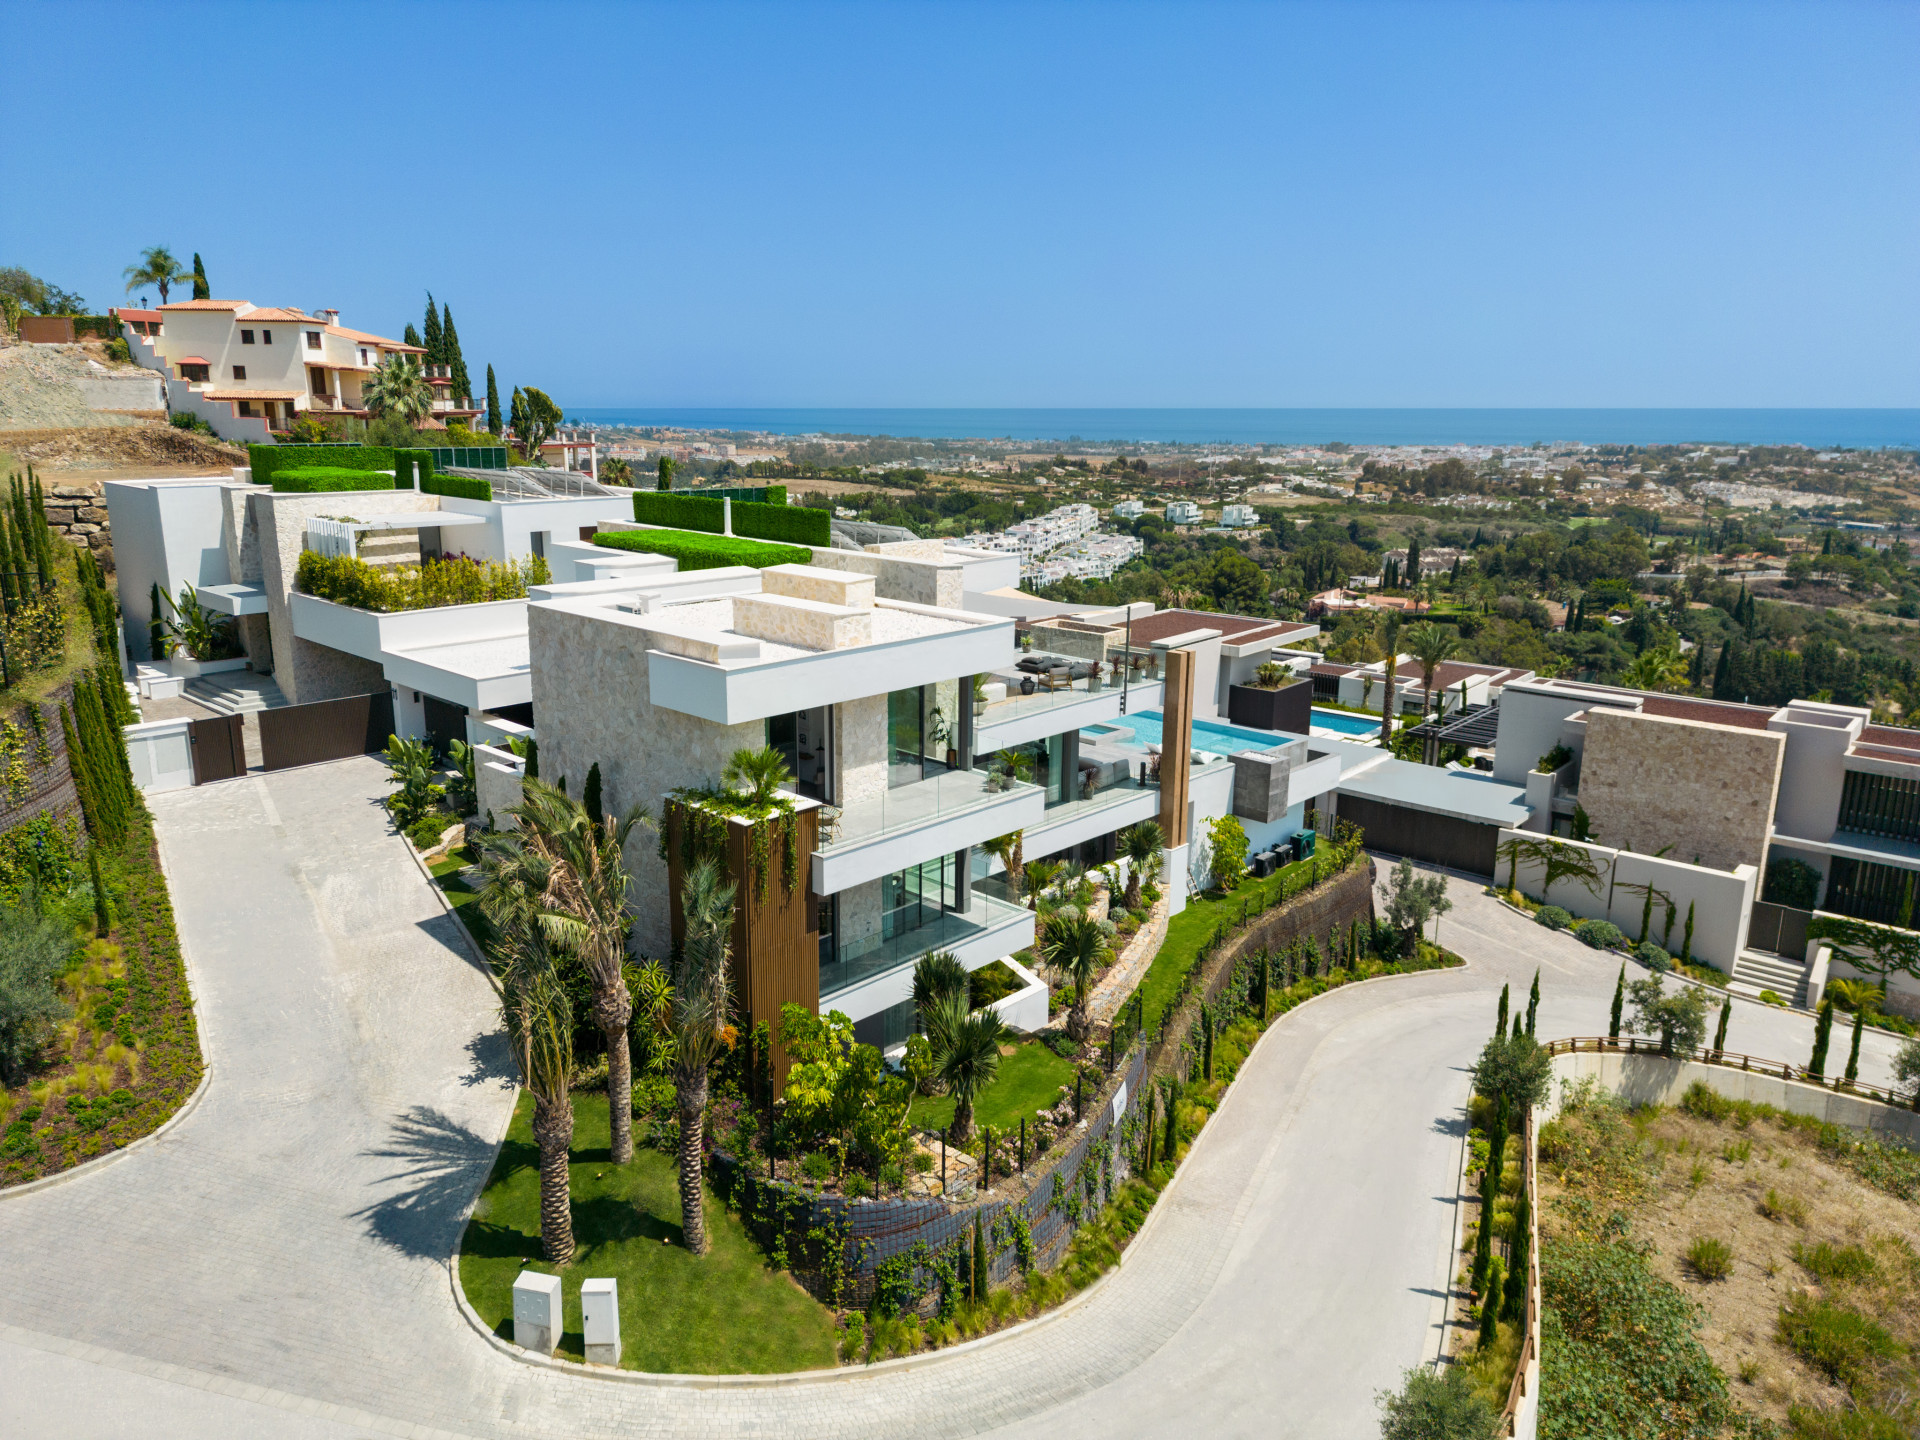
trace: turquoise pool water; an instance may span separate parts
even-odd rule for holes
[[[1226,756],[1254,749],[1269,749],[1283,742],[1283,737],[1275,732],[1239,727],[1215,721],[1196,719],[1193,724],[1193,749],[1207,753]],[[1130,730],[1138,743],[1159,745],[1162,740],[1162,714],[1156,710],[1134,715],[1126,715],[1097,726],[1086,727],[1089,731]]]
[[[1362,736],[1378,735],[1381,727],[1381,719],[1357,716],[1345,712],[1315,707],[1311,710],[1313,724],[1317,727],[1333,730],[1347,735]]]

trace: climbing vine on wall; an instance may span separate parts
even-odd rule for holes
[[[1920,979],[1920,933],[1826,913],[1817,913],[1808,924],[1809,938],[1828,940],[1847,951],[1846,960],[1857,969],[1883,975],[1900,972]]]
[[[683,872],[708,855],[725,865],[726,827],[730,818],[749,821],[748,866],[757,901],[765,902],[773,864],[772,849],[776,831],[781,839],[782,890],[789,896],[794,893],[800,876],[797,814],[790,799],[783,796],[764,804],[756,804],[737,792],[716,788],[683,788],[668,793],[658,843],[659,859],[668,860],[668,819],[677,816],[680,822],[680,861]]]

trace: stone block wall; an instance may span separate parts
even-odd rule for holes
[[[76,547],[83,546],[91,551],[104,570],[111,574],[114,569],[110,520],[103,493],[104,481],[62,477],[58,479],[43,479],[46,518],[52,528]]]
[[[1601,844],[1647,854],[1662,853],[1676,860],[1726,870],[1748,863],[1763,871],[1785,747],[1784,734],[1596,707],[1587,713],[1579,796]]]

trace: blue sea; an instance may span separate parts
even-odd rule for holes
[[[1555,442],[1634,444],[1714,443],[1871,449],[1920,446],[1920,409],[1286,409],[634,408],[590,408],[568,412],[569,423],[798,434],[850,434],[950,440],[1003,438],[1023,441],[1313,445],[1336,441],[1367,445],[1488,445],[1508,447]]]

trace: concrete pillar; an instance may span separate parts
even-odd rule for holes
[[[588,1278],[582,1285],[581,1294],[585,1340],[585,1360],[591,1364],[617,1365],[620,1361],[621,1343],[616,1280],[610,1278]]]
[[[1184,843],[1177,846],[1170,846],[1162,851],[1162,890],[1167,903],[1169,917],[1181,913],[1185,907],[1189,885],[1188,869],[1190,856],[1190,847]]]
[[[723,535],[732,536],[733,532],[731,526],[731,499],[723,496]]]
[[[514,1344],[550,1357],[554,1353],[563,1328],[562,1309],[562,1282],[560,1277],[524,1269],[513,1285]]]

